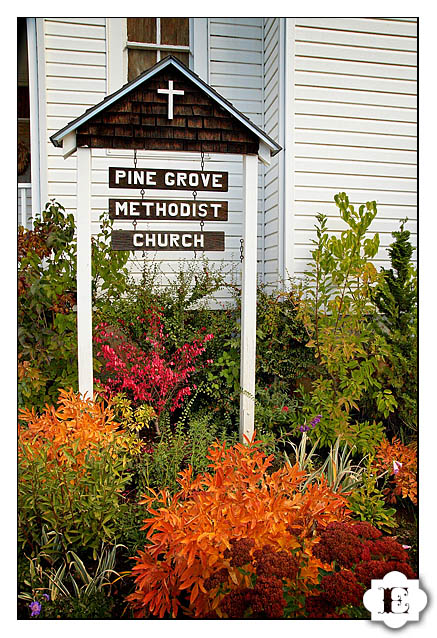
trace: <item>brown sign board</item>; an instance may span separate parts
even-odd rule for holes
[[[166,200],[122,199],[109,199],[109,215],[111,219],[118,220],[158,220],[205,221],[228,221],[228,201],[196,201]]]
[[[189,231],[185,232],[177,231],[137,231],[113,230],[111,236],[111,250],[143,251],[224,251],[224,232],[193,232]]]
[[[181,190],[200,191],[210,191],[223,192],[228,191],[228,172],[194,171],[176,169],[157,169],[114,167],[109,167],[109,188],[150,189]]]

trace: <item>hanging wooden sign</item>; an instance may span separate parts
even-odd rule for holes
[[[228,191],[228,172],[201,171],[191,171],[175,169],[153,169],[117,167],[109,167],[109,188],[150,189],[212,191],[223,192]]]
[[[113,250],[142,251],[224,251],[224,232],[192,232],[170,231],[135,231],[113,230],[111,236],[111,246]]]
[[[228,201],[197,201],[163,200],[119,199],[109,199],[109,215],[111,219],[118,220],[171,220],[194,221],[228,221]]]

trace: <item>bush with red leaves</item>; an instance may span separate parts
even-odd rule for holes
[[[195,364],[206,348],[206,343],[213,338],[213,334],[204,334],[190,343],[184,344],[173,352],[169,351],[167,336],[164,332],[163,313],[155,307],[145,312],[145,317],[137,317],[138,326],[143,328],[143,339],[148,345],[148,349],[144,350],[128,340],[123,333],[105,323],[101,323],[97,328],[93,341],[100,346],[97,354],[104,362],[101,378],[95,380],[101,387],[102,394],[107,398],[111,398],[120,392],[124,392],[135,406],[145,402],[152,405],[158,416],[167,408],[172,412],[180,406],[186,397],[191,395],[190,378],[196,370]],[[206,364],[211,362],[207,359]]]
[[[320,541],[313,549],[313,555],[328,563],[334,563],[339,567],[338,571],[325,575],[320,582],[319,594],[307,597],[305,607],[308,617],[317,618],[340,617],[352,608],[362,608],[362,595],[371,585],[371,579],[381,579],[390,571],[399,571],[409,578],[416,577],[410,565],[407,551],[393,538],[383,536],[381,532],[367,522],[354,523],[340,523],[332,522],[320,531]]]

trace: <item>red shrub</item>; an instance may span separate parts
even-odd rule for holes
[[[174,353],[170,353],[166,344],[167,335],[163,332],[162,313],[156,309],[148,312],[148,318],[138,318],[139,324],[145,324],[143,339],[151,346],[147,352],[127,341],[123,334],[103,323],[98,326],[94,341],[101,345],[97,355],[106,361],[102,378],[95,381],[102,386],[104,395],[109,398],[120,392],[125,392],[134,405],[145,402],[151,404],[158,417],[167,406],[172,411],[179,407],[186,396],[190,395],[191,389],[188,383],[191,376],[195,371],[195,362],[205,350],[205,344],[213,338],[213,334],[207,334],[180,347]]]

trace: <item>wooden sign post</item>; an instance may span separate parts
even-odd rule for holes
[[[258,159],[268,165],[271,157],[280,151],[281,147],[228,101],[175,58],[168,56],[71,122],[50,138],[55,146],[62,148],[64,159],[77,151],[77,295],[79,391],[93,398],[91,271],[91,181],[92,148],[237,154],[243,156],[244,196],[244,257],[242,270],[240,440],[246,442],[253,437],[254,424],[256,325]],[[223,172],[174,169],[116,167],[109,169],[109,188],[175,191],[210,191],[218,194],[228,191],[228,174]],[[228,217],[228,205],[217,197],[214,201],[189,201],[178,199],[138,199],[112,198],[109,202],[110,217],[117,220],[225,222]],[[137,231],[135,222],[133,231],[114,230],[111,244],[115,250],[200,250],[223,251],[225,247],[224,232],[207,231]]]

